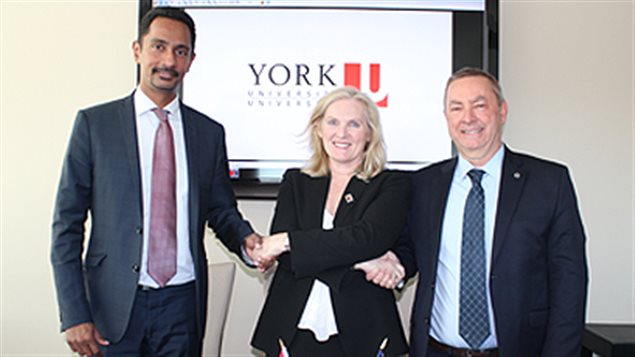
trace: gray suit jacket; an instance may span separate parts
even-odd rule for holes
[[[133,97],[129,97],[79,111],[75,123],[65,158],[57,196],[53,223],[51,256],[57,292],[62,330],[84,322],[94,322],[102,335],[112,342],[117,342],[125,332],[138,284],[143,238],[143,214],[141,182]],[[239,254],[242,239],[253,231],[237,210],[235,199],[228,176],[223,126],[181,103],[189,182],[189,221],[190,245],[196,276],[197,303],[199,331],[203,337],[206,318],[207,284],[207,261],[203,240],[206,221],[229,249]],[[90,240],[85,243],[84,227],[89,211],[91,225]]]

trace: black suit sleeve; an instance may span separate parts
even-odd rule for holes
[[[409,225],[407,222],[404,229],[401,233],[396,243],[391,249],[397,256],[400,262],[405,270],[405,274],[404,281],[406,281],[414,276],[418,272],[417,269],[415,253],[415,248],[412,240],[410,237]],[[409,219],[411,219],[409,214]]]
[[[244,238],[253,232],[251,226],[244,220],[237,208],[236,201],[229,177],[229,171],[227,161],[224,130],[221,130],[217,143],[215,156],[215,167],[211,185],[212,185],[209,212],[207,217],[209,226],[214,230],[216,234],[226,247],[241,257],[241,245]]]
[[[417,258],[413,236],[419,236],[412,231],[414,224],[418,220],[427,220],[430,214],[427,203],[429,199],[421,197],[427,197],[426,191],[430,188],[430,184],[427,179],[418,173],[411,174],[411,203],[404,228],[399,237],[396,243],[391,249],[397,256],[400,262],[405,269],[405,280],[412,278],[418,272],[417,263]]]
[[[585,253],[585,234],[579,213],[574,188],[567,170],[563,169],[560,181],[557,200],[547,239],[547,256],[549,268],[549,293],[550,309],[545,342],[542,351],[542,356],[579,356],[585,319],[586,293],[588,280]]]

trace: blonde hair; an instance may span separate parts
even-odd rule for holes
[[[305,130],[309,135],[309,143],[312,154],[302,171],[311,176],[325,176],[329,174],[328,157],[318,132],[320,123],[324,117],[326,112],[330,105],[339,100],[346,99],[354,99],[363,105],[370,133],[370,139],[365,148],[361,166],[356,174],[357,177],[366,181],[377,175],[385,168],[386,160],[386,154],[384,141],[380,122],[378,109],[374,102],[365,94],[352,87],[341,87],[330,92],[321,98],[313,110],[308,124]]]

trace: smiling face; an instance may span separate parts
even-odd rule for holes
[[[502,145],[502,134],[503,126],[506,121],[507,111],[507,104],[504,100],[500,105],[488,79],[482,76],[471,76],[458,79],[450,84],[446,92],[445,114],[447,121],[449,133],[458,150],[462,156],[475,166],[480,167],[486,164]]]
[[[143,36],[141,44],[137,40],[132,44],[136,63],[140,65],[140,87],[143,92],[158,105],[162,107],[170,102],[176,95],[178,87],[189,68],[194,57],[191,47],[191,37],[188,27],[182,22],[164,17],[157,17],[151,23],[147,34]]]
[[[328,156],[329,162],[329,167],[347,168],[350,170],[354,170],[358,169],[362,162],[366,145],[370,141],[371,133],[363,104],[355,99],[341,99],[332,103],[326,110],[323,118],[318,124],[318,136],[322,139],[322,144]]]

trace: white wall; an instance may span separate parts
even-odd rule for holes
[[[505,1],[501,3],[501,77],[511,110],[505,137],[511,147],[568,163],[572,170],[589,239],[588,244],[591,279],[588,321],[635,322],[634,249],[634,68],[634,1]],[[0,0],[1,49],[0,54],[1,209],[0,356],[35,356],[70,355],[58,331],[57,311],[49,260],[50,224],[53,202],[63,154],[76,109],[128,94],[134,86],[135,71],[130,46],[136,34],[137,1],[132,0],[118,1],[47,1],[31,2]],[[223,356],[250,356],[248,343],[264,294],[263,277],[239,268],[223,351]],[[258,201],[240,201],[240,208],[259,231],[267,231],[273,203]],[[211,238],[208,243],[213,261],[233,260]]]
[[[610,321],[635,322],[635,280],[634,177],[635,161],[634,130],[635,122],[634,21],[635,1],[501,1],[501,82],[511,107],[504,139],[514,148],[567,163],[573,175],[588,238],[587,247],[590,271],[590,289],[587,320],[596,322]]]
[[[108,99],[124,95],[132,90],[135,82],[135,70],[131,48],[136,29],[137,1],[93,1],[89,2],[69,1],[12,1],[0,0],[1,25],[1,74],[1,235],[0,356],[37,356],[70,354],[59,333],[59,324],[51,270],[49,261],[50,227],[55,192],[61,169],[62,158],[77,109]]]

